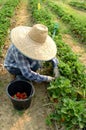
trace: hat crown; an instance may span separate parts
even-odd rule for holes
[[[29,33],[29,37],[34,41],[38,43],[44,43],[48,35],[48,28],[45,26],[41,24],[37,24],[33,26]]]

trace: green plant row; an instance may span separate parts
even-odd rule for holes
[[[47,27],[48,25],[49,31],[50,29],[49,34],[52,35],[53,31],[53,27],[55,23],[54,22],[52,19],[53,19],[53,15],[47,12],[50,12],[45,8],[46,9],[41,8],[41,10],[38,10],[38,6],[36,5],[38,5],[38,1],[36,0],[33,1],[33,0],[30,1],[32,16],[35,23],[41,23],[46,25]],[[40,17],[39,18],[39,16],[40,16]]]
[[[58,15],[61,19],[63,21],[71,26],[70,29],[72,32],[76,37],[78,39],[83,43],[86,43],[86,23],[83,22],[85,21],[82,22],[77,18],[70,12],[66,12],[68,11],[66,10],[58,4],[56,4],[56,3],[51,1],[47,1],[49,7],[51,7],[52,11],[54,11],[57,15],[58,13]]]
[[[9,1],[5,2],[3,6],[0,10],[0,56],[1,54],[2,47],[4,44],[6,36],[7,38],[8,29],[10,26],[10,18],[13,16],[15,8],[18,4],[20,1],[21,0],[13,0],[15,1],[11,0],[7,0]]]
[[[72,1],[68,4],[70,5],[77,8],[77,9],[86,10],[86,2],[82,2]]]
[[[71,48],[66,44],[58,37],[55,37],[55,41],[58,49],[57,54],[57,56],[61,57],[60,58],[59,63],[60,61],[59,66],[59,68],[61,75],[65,76],[67,78],[71,81],[71,84],[75,87],[79,88],[80,87],[85,88],[86,86],[86,73],[84,72],[86,68],[82,65],[78,59],[78,56],[72,52]]]
[[[60,124],[65,126],[65,130],[71,130],[72,127],[75,130],[79,128],[79,127],[82,128],[85,126],[86,116],[86,108],[85,110],[86,104],[85,102],[86,98],[86,75],[84,71],[85,68],[83,66],[79,61],[77,56],[72,52],[71,48],[62,41],[61,34],[58,34],[54,39],[56,43],[58,51],[57,52],[57,56],[59,59],[59,69],[61,76],[54,81],[49,84],[48,88],[47,88],[53,103],[54,109],[55,107],[54,112],[53,112],[48,116],[47,121],[50,124],[52,121],[53,120],[57,122],[57,124]],[[49,12],[47,8],[43,8],[43,4],[42,7],[39,11],[37,8],[38,1],[36,0],[31,0],[30,3],[31,8],[32,12],[32,16],[34,20],[35,23],[42,23],[49,27],[49,33],[52,37],[52,34],[54,27],[53,15]]]

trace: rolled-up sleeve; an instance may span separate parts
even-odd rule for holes
[[[53,68],[57,68],[59,63],[58,59],[56,57],[51,60],[53,67]]]

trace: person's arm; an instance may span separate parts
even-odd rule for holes
[[[56,57],[51,60],[52,62],[53,68],[57,68],[59,63],[58,59]]]
[[[57,58],[56,57],[51,60],[52,61],[53,69],[53,71],[56,79],[60,74],[58,68],[58,66],[59,62]]]
[[[31,70],[29,62],[25,57],[26,56],[24,56],[20,53],[16,51],[15,54],[16,52],[16,58],[15,56],[16,63],[17,63],[19,68],[20,68],[22,74],[25,78],[29,80],[38,82],[47,81],[47,82],[52,80],[52,77],[48,76],[40,75],[40,74],[35,72]]]

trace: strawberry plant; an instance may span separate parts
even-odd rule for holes
[[[71,80],[72,85],[76,87],[81,87],[85,88],[86,86],[86,78],[85,67],[79,62],[78,57],[78,56],[74,54],[69,46],[62,41],[61,37],[58,36],[58,38],[56,35],[55,39],[58,50],[57,54],[59,57],[60,61],[59,68],[62,75],[66,77],[70,80]]]
[[[60,76],[60,77],[56,79],[56,80],[51,82],[48,88],[47,88],[52,98],[57,98],[59,101],[59,98],[66,97],[68,97],[76,99],[76,95],[75,94],[74,89],[71,84],[69,79],[66,78],[62,76]]]
[[[72,74],[71,69],[69,66],[69,65],[62,61],[59,61],[59,65],[58,65],[61,76],[62,75],[68,78],[69,78],[70,75],[70,78]]]
[[[52,121],[56,121],[58,125],[59,124],[63,125],[64,123],[65,129],[66,130],[73,130],[71,129],[76,130],[78,130],[80,128],[84,128],[86,124],[86,113],[85,115],[86,111],[84,103],[86,102],[80,101],[74,101],[68,98],[64,98],[63,100],[56,105],[55,103],[55,111],[49,115],[47,119],[50,124],[52,124]]]

